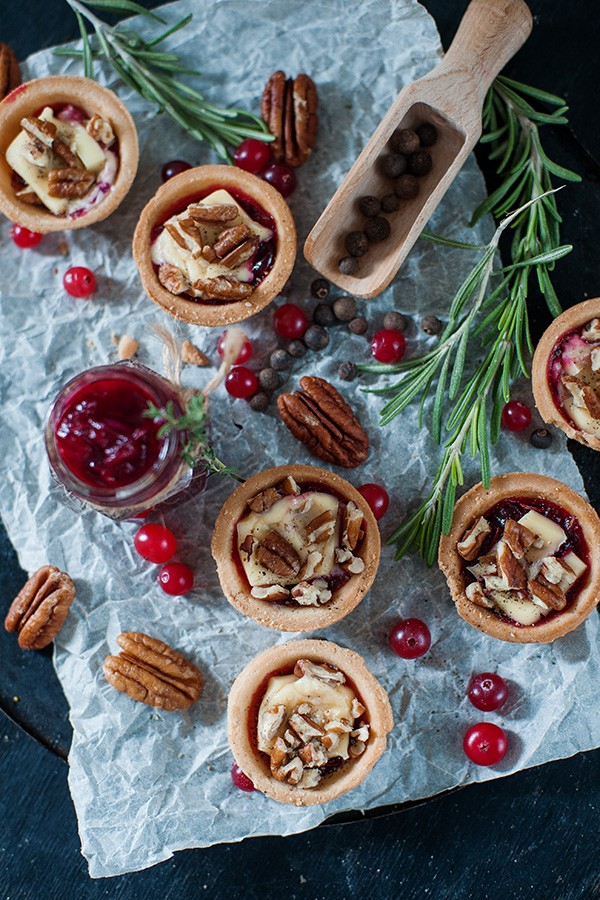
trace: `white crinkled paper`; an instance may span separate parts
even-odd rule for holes
[[[127,103],[137,123],[142,151],[135,187],[116,214],[91,229],[65,233],[69,255],[59,255],[60,236],[47,236],[36,251],[18,251],[8,238],[8,222],[0,225],[1,345],[0,385],[3,402],[1,512],[24,569],[31,571],[48,561],[68,571],[77,583],[77,598],[56,643],[55,667],[69,702],[74,732],[69,777],[83,848],[93,878],[149,867],[179,850],[269,833],[285,835],[311,828],[333,813],[423,798],[472,780],[486,780],[600,745],[597,687],[599,617],[551,646],[505,644],[481,635],[457,617],[442,575],[413,556],[396,563],[385,547],[376,584],[356,611],[321,635],[357,650],[390,693],[396,724],[386,753],[362,786],[324,808],[295,809],[231,787],[231,757],[226,738],[226,696],[234,677],[254,654],[288,638],[244,618],[223,599],[209,549],[212,524],[234,482],[212,479],[207,493],[168,514],[167,523],[181,536],[179,559],[194,566],[197,588],[185,599],[170,599],[156,585],[156,567],[142,561],[133,550],[134,523],[119,525],[91,511],[81,513],[68,507],[49,477],[42,437],[45,414],[60,386],[81,370],[116,359],[112,335],[128,333],[141,342],[140,361],[160,369],[160,349],[149,328],[154,322],[170,325],[214,358],[218,332],[176,324],[144,297],[129,248],[139,211],[159,186],[161,164],[178,157],[196,164],[216,161],[207,148],[192,141],[104,68],[101,79]],[[415,0],[332,0],[308,4],[286,0],[182,0],[162,10],[170,23],[193,10],[194,24],[174,36],[170,45],[203,74],[199,82],[211,102],[256,110],[266,78],[279,66],[289,73],[310,72],[319,87],[321,124],[317,151],[301,172],[292,203],[300,244],[400,87],[430,70],[441,54],[435,22]],[[373,443],[368,463],[346,474],[354,484],[383,481],[392,496],[391,510],[382,523],[384,537],[412,504],[425,494],[440,455],[411,409],[384,431],[377,425],[381,400],[337,379],[339,361],[368,359],[368,342],[341,326],[331,330],[330,348],[297,362],[284,387],[292,389],[302,373],[326,376],[350,398]],[[201,700],[186,713],[164,713],[134,702],[111,688],[100,671],[105,655],[116,652],[117,633],[138,629],[161,638],[197,663],[206,678]],[[316,461],[286,431],[272,407],[266,415],[256,414],[242,401],[232,401],[221,388],[211,404],[218,453],[246,475],[275,464]],[[472,254],[439,248],[420,241],[391,288],[363,308],[374,331],[386,310],[396,308],[414,317],[444,313],[454,290],[473,262]],[[535,451],[524,436],[503,433],[491,459],[495,473],[517,469],[545,472],[581,491],[581,478],[560,434],[548,451]],[[431,227],[461,240],[488,239],[491,222],[468,229],[469,215],[484,195],[484,183],[472,157],[436,212]],[[461,747],[465,727],[483,717],[503,724],[510,734],[509,756],[492,770],[467,763]],[[387,631],[399,615],[417,615],[429,622],[434,640],[429,654],[414,663],[394,657],[387,647]],[[511,700],[502,714],[480,715],[463,696],[472,671],[495,669],[512,683]],[[90,303],[67,297],[61,287],[64,269],[82,263],[96,270],[99,287]],[[24,68],[28,78],[56,73],[81,74],[80,65],[46,51],[33,56]],[[254,365],[276,346],[268,309],[246,324],[255,348]],[[312,308],[307,289],[313,275],[300,258],[284,296]],[[201,386],[211,373],[187,368],[184,383]],[[423,348],[425,340],[413,323],[407,337],[411,352]],[[469,466],[469,483],[478,480],[476,465]]]

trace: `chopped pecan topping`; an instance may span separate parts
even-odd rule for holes
[[[220,260],[250,237],[250,229],[244,224],[239,224],[224,229],[219,235],[218,239],[212,247]]]
[[[358,728],[357,728],[351,732],[351,737],[357,740],[366,742],[369,737],[369,725],[366,723],[361,723]]]
[[[357,719],[365,713],[366,709],[359,700],[355,697],[352,702],[351,711],[354,718]]]
[[[512,519],[507,519],[504,529],[503,539],[517,559],[522,559],[527,551],[535,542],[536,537],[529,529]]]
[[[311,543],[320,543],[329,539],[334,533],[336,522],[336,518],[331,511],[327,510],[312,519],[306,526],[306,533]]]
[[[485,594],[479,582],[475,581],[466,586],[465,593],[468,599],[477,606],[484,608],[492,608],[494,604]]]
[[[353,552],[357,545],[361,535],[361,529],[364,518],[362,513],[358,507],[351,501],[346,506],[344,513],[344,525],[342,537],[342,545]]]
[[[158,270],[158,281],[171,293],[177,295],[187,292],[191,287],[180,270],[176,266],[166,263],[161,263]]]
[[[323,554],[316,550],[314,550],[309,553],[305,562],[298,574],[299,581],[304,581],[313,577],[317,568],[324,559]]]
[[[42,207],[45,205],[35,192],[27,190],[26,191],[16,192],[16,195],[20,201],[34,206]]]
[[[67,167],[75,169],[83,169],[83,165],[80,159],[63,140],[58,137],[54,139],[52,146],[53,151],[60,157]]]
[[[52,122],[48,122],[36,117],[30,116],[22,119],[20,123],[22,128],[36,141],[40,144],[46,147],[51,148],[57,133],[57,128]]]
[[[279,486],[279,490],[286,495],[298,495],[302,492],[300,488],[292,476],[287,476],[281,483]]]
[[[598,372],[600,369],[600,348],[596,348],[591,351],[590,358],[592,372]]]
[[[220,264],[229,268],[235,268],[247,261],[254,255],[260,243],[259,238],[255,236],[246,240],[225,256],[220,259]]]
[[[285,578],[291,578],[300,571],[301,560],[293,546],[282,537],[274,531],[270,531],[263,539],[256,553],[256,557],[259,563],[276,575]]]
[[[349,743],[348,750],[349,756],[352,758],[356,758],[361,755],[365,751],[366,747],[366,743],[364,741],[351,739]]]
[[[21,649],[32,650],[41,649],[49,645],[61,629],[75,596],[75,587],[70,577],[54,566],[47,565],[36,571],[27,581],[10,606],[4,624],[8,632],[18,631],[18,642]]]
[[[40,168],[49,167],[52,161],[52,156],[51,149],[47,147],[35,139],[33,139],[25,144],[22,152],[23,158],[32,164]]]
[[[600,340],[600,318],[595,318],[590,321],[582,332],[582,338],[588,341],[593,341]]]
[[[290,716],[289,721],[290,726],[298,735],[304,741],[308,741],[315,737],[319,737],[324,734],[324,730],[315,722],[306,715],[295,713]]]
[[[254,497],[248,505],[251,510],[258,513],[264,512],[273,506],[282,496],[276,488],[271,487],[264,490]]]
[[[115,139],[114,132],[110,123],[97,114],[94,114],[87,124],[86,129],[90,136],[99,143],[107,147],[111,145]]]
[[[195,240],[202,249],[202,235],[199,226],[191,217],[183,219],[178,219],[179,227],[187,234]],[[184,242],[187,250],[187,243]]]
[[[535,580],[528,580],[528,586],[533,602],[540,601],[543,606],[556,610],[562,610],[566,605],[566,597],[563,591],[557,584],[553,584],[540,574]]]
[[[216,278],[201,278],[194,282],[193,286],[198,292],[203,294],[207,299],[211,299],[227,301],[235,301],[244,299],[250,295],[253,289],[251,285],[246,283],[240,282],[229,276],[219,276]]]
[[[541,564],[541,573],[548,582],[552,584],[563,584],[569,587],[577,580],[577,576],[571,567],[562,559],[554,557],[546,557]]]
[[[352,575],[357,575],[362,573],[365,568],[365,564],[362,558],[351,555],[351,558],[340,562],[341,568]]]
[[[303,606],[315,606],[325,604],[331,599],[332,593],[328,588],[327,583],[324,579],[316,579],[312,582],[302,581],[292,588],[291,595],[297,603]]]
[[[181,346],[181,358],[184,363],[200,367],[204,367],[210,364],[209,358],[195,345],[186,339]]]
[[[286,709],[284,705],[279,705],[261,714],[259,725],[259,737],[263,743],[268,743],[273,739],[284,723],[286,713]]]
[[[212,246],[207,244],[202,246],[200,253],[200,255],[206,262],[211,263],[215,262],[217,260],[217,256]]]
[[[224,223],[232,220],[236,218],[238,214],[238,208],[232,204],[217,204],[211,205],[193,204],[188,207],[187,212],[192,218],[205,223],[218,224]]]
[[[239,547],[240,551],[244,553],[248,556],[252,555],[252,551],[254,546],[254,540],[249,533]]]
[[[164,226],[169,235],[177,245],[183,249],[188,250],[188,245],[185,239],[178,229],[174,225],[170,223],[166,223]]]
[[[82,198],[87,194],[95,180],[94,173],[75,167],[70,167],[66,168],[53,169],[48,172],[48,192],[50,196],[59,198],[78,199]]]
[[[316,679],[330,685],[343,684],[346,682],[345,675],[338,669],[325,663],[316,663],[310,660],[304,659],[299,659],[294,668],[294,675],[299,678],[305,675]]]
[[[297,735],[290,729],[287,729],[284,733],[283,738],[285,742],[290,748],[295,749],[299,748],[301,746],[301,742]]]
[[[472,561],[476,559],[487,537],[491,532],[491,527],[485,518],[482,515],[473,526],[464,534],[462,539],[457,545],[457,551],[466,561]]]
[[[527,577],[524,569],[511,550],[507,543],[500,541],[497,550],[497,558],[499,570],[507,585],[511,589],[522,590],[526,588],[527,582]]]
[[[290,595],[289,590],[279,585],[272,585],[270,586],[254,586],[251,590],[251,595],[257,599],[269,601],[273,602],[287,599]]]
[[[298,752],[298,756],[307,768],[317,768],[326,765],[329,759],[328,755],[324,746],[320,741],[316,740],[306,743]]]
[[[577,376],[563,375],[561,380],[570,393],[576,406],[580,408],[585,408],[594,419],[600,419],[600,398],[593,388]]]

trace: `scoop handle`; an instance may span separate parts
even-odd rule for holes
[[[524,0],[471,0],[452,43],[437,71],[458,71],[470,77],[478,86],[478,91],[481,102],[495,77],[525,42],[532,30],[532,15]]]

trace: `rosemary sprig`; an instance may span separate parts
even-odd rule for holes
[[[94,30],[97,40],[98,54],[104,56],[124,82],[141,94],[144,98],[156,104],[191,136],[200,141],[207,141],[222,159],[230,161],[228,146],[235,146],[246,137],[256,137],[263,141],[272,141],[272,137],[263,121],[252,113],[237,108],[221,109],[207,102],[202,94],[181,80],[181,76],[198,75],[196,71],[183,66],[179,55],[156,48],[177,31],[187,26],[192,18],[191,14],[164,31],[148,42],[133,31],[120,26],[112,27],[92,13],[88,7],[97,8],[119,14],[141,14],[161,24],[167,24],[159,16],[130,0],[66,0],[76,16],[82,40],[82,50],[57,50],[57,54],[77,57],[83,61],[85,76],[93,77],[93,50],[88,25]]]
[[[161,438],[172,432],[185,432],[186,440],[181,452],[182,458],[191,468],[198,466],[204,467],[209,474],[228,475],[243,483],[243,479],[239,475],[234,467],[226,466],[217,456],[210,443],[208,431],[208,422],[206,410],[206,397],[201,394],[194,394],[188,399],[183,416],[176,416],[172,401],[168,402],[164,408],[160,408],[150,402],[144,413],[145,417],[163,422],[157,434]]]
[[[380,373],[401,372],[403,379],[374,392],[391,397],[382,409],[381,425],[387,424],[420,395],[419,421],[422,425],[426,401],[434,389],[430,430],[435,441],[444,445],[444,452],[428,496],[396,529],[388,541],[397,545],[396,559],[414,547],[429,565],[436,559],[440,534],[450,530],[456,489],[464,483],[462,459],[468,447],[471,457],[478,456],[484,485],[490,483],[490,445],[498,441],[502,406],[509,400],[512,382],[521,375],[528,375],[528,356],[532,351],[528,315],[529,282],[533,272],[552,316],[562,311],[550,275],[556,261],[571,251],[571,245],[560,245],[560,222],[552,176],[578,182],[579,176],[551,161],[543,149],[538,129],[545,124],[564,125],[567,108],[561,99],[500,76],[485,100],[483,142],[491,146],[490,158],[498,160],[498,173],[504,178],[500,186],[475,211],[473,223],[488,211],[501,221],[490,243],[482,248],[429,234],[425,237],[450,247],[482,250],[481,256],[458,290],[452,302],[447,325],[433,351],[393,366],[369,365],[361,367],[365,371]],[[502,234],[509,228],[513,231],[510,249],[511,264],[495,271],[494,262]],[[473,374],[465,375],[466,359],[480,357]],[[543,102],[551,111],[541,111],[531,106],[530,98]],[[488,294],[492,277],[497,281]]]

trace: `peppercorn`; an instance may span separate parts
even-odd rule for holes
[[[383,212],[388,213],[394,212],[398,210],[400,206],[399,199],[393,194],[388,194],[382,198],[381,203],[381,207]]]
[[[339,260],[338,267],[339,270],[342,274],[351,276],[356,274],[359,269],[359,264],[356,258],[351,256],[347,256]]]
[[[254,411],[263,412],[268,408],[270,401],[269,395],[263,391],[259,391],[252,396],[249,400],[249,404]]]
[[[392,154],[381,157],[380,168],[382,173],[385,177],[393,179],[398,177],[406,171],[406,157],[401,154]]]
[[[292,357],[297,358],[302,358],[306,353],[308,348],[307,348],[305,343],[301,340],[297,339],[293,340],[288,344],[287,351]]]
[[[328,304],[322,303],[317,305],[313,313],[313,322],[318,325],[323,326],[331,325],[336,320],[332,308]]]
[[[311,295],[318,299],[324,299],[328,296],[330,287],[329,282],[325,279],[320,277],[312,281],[310,288]]]
[[[409,129],[398,129],[393,134],[390,141],[392,149],[397,153],[406,154],[410,154],[416,152],[420,146],[420,141],[416,131]]]
[[[387,219],[380,217],[375,217],[377,218],[369,219],[365,224],[364,231],[366,236],[370,242],[375,243],[379,242],[388,238],[391,232],[391,226]]]
[[[429,123],[424,123],[416,129],[422,147],[428,147],[432,146],[436,143],[438,135],[436,127]]]
[[[403,332],[407,329],[409,322],[405,316],[399,312],[395,311],[391,311],[386,313],[383,320],[383,328],[386,330],[397,330]]]
[[[426,315],[421,320],[421,328],[427,335],[438,335],[442,328],[442,323],[439,318],[433,315]]]
[[[366,217],[373,217],[379,214],[381,206],[378,197],[367,195],[359,198],[358,204],[360,212]]]
[[[356,317],[357,309],[356,301],[351,297],[344,296],[336,299],[333,304],[333,312],[338,321],[349,322]]]
[[[268,367],[261,370],[258,375],[259,384],[263,391],[273,392],[280,386],[280,374],[273,368]]]
[[[358,373],[357,367],[353,362],[349,361],[345,361],[340,364],[338,371],[338,375],[341,380],[347,381],[351,381],[355,379]]]
[[[538,449],[548,449],[552,443],[553,439],[552,433],[547,428],[538,428],[533,431],[530,436],[530,442],[532,446]]]
[[[409,200],[414,198],[418,195],[420,186],[418,180],[414,175],[408,174],[404,174],[394,181],[394,192],[397,198]]]
[[[348,233],[345,237],[345,246],[349,254],[354,257],[358,257],[362,256],[367,252],[369,244],[365,234],[361,231],[356,230]]]
[[[431,171],[432,165],[432,159],[430,154],[426,150],[421,150],[410,155],[407,160],[407,170],[409,174],[421,177],[426,175]]]
[[[318,325],[312,325],[306,330],[304,337],[304,341],[309,349],[316,351],[324,349],[330,343],[330,337],[326,329]]]
[[[281,371],[290,367],[292,363],[292,359],[287,351],[279,349],[272,352],[269,359],[270,366],[277,371]]]
[[[367,320],[363,317],[356,317],[350,321],[348,327],[351,332],[360,335],[365,334],[368,329],[368,324]]]

